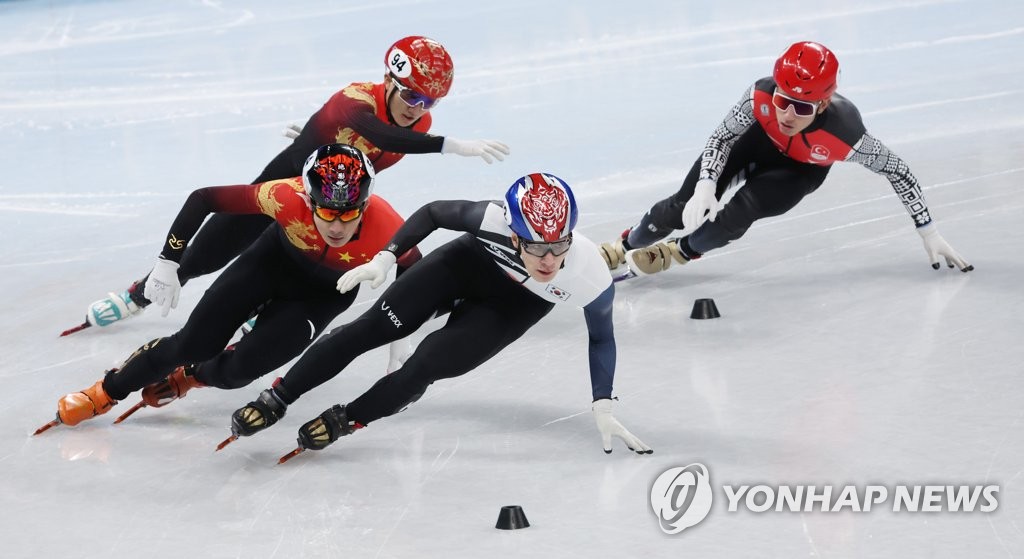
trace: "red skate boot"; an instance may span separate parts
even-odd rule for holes
[[[189,390],[207,386],[194,377],[196,368],[194,364],[177,367],[170,375],[163,380],[146,386],[141,393],[142,401],[128,410],[114,421],[116,425],[143,407],[162,407],[177,399],[183,398]]]

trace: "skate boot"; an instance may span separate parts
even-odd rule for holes
[[[277,393],[274,387],[261,392],[257,400],[250,402],[245,406],[235,411],[232,415],[232,432],[234,436],[251,436],[273,425],[285,415],[287,406]]]
[[[263,390],[257,399],[238,409],[232,415],[231,435],[217,446],[216,450],[219,451],[240,437],[253,435],[273,425],[285,415],[287,407],[282,395],[284,389],[280,387],[281,378],[279,376],[275,381],[270,389]]]
[[[59,400],[57,416],[60,423],[69,426],[74,426],[88,419],[105,413],[118,403],[106,393],[103,387],[103,381],[100,380],[90,387],[82,391],[66,395]]]
[[[142,400],[115,420],[113,424],[119,424],[140,409],[144,407],[162,407],[177,399],[182,398],[191,388],[198,388],[207,386],[193,376],[197,367],[193,364],[177,367],[171,374],[163,380],[146,386],[141,393]]]
[[[244,337],[253,331],[254,328],[259,315],[265,308],[269,301],[259,305],[250,315],[247,321],[242,324],[238,330],[240,337]]]
[[[298,442],[300,448],[311,450],[320,450],[331,444],[342,436],[348,435],[364,427],[362,424],[348,420],[345,406],[335,405],[314,419],[306,423],[299,429]]]
[[[112,292],[105,298],[92,303],[87,311],[87,322],[92,326],[103,327],[128,318],[142,311],[151,302],[143,296],[144,286],[141,280],[133,283],[130,287],[119,294]]]
[[[254,316],[242,324],[239,329],[240,335],[243,336],[247,335],[252,332],[256,324],[257,316]]]
[[[629,250],[626,254],[625,259],[632,271],[640,276],[654,274],[668,269],[674,261],[681,265],[691,261],[680,249],[678,239],[670,239],[644,248]]]
[[[162,407],[179,398],[183,398],[190,389],[207,386],[195,378],[196,365],[190,364],[177,367],[170,375],[163,380],[149,385],[142,390],[141,395],[144,403],[151,407]]]
[[[227,346],[225,347],[225,351],[234,351],[238,343],[246,336],[251,333],[255,326],[258,316],[252,316],[238,328],[238,340],[232,342]]]
[[[626,252],[629,250],[626,245],[626,240],[630,231],[629,229],[625,229],[617,240],[607,243],[601,243],[598,248],[610,270],[614,270],[626,262],[625,257]]]

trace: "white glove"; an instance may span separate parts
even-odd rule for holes
[[[180,264],[159,257],[144,286],[144,296],[152,302],[162,308],[162,316],[166,317],[171,309],[176,308],[178,303],[181,286],[179,281],[177,271]]]
[[[606,398],[593,401],[592,409],[598,428],[602,436],[603,448],[606,453],[612,453],[611,440],[612,436],[620,438],[630,450],[640,454],[652,454],[653,450],[628,431],[611,413],[612,400]]]
[[[376,289],[384,282],[391,267],[395,265],[397,259],[394,253],[385,250],[377,253],[372,260],[344,273],[337,283],[337,290],[341,293],[346,293],[364,281],[370,281],[371,288]]]
[[[473,156],[478,156],[482,158],[490,165],[494,159],[504,161],[504,155],[510,155],[510,148],[505,144],[501,142],[492,140],[460,140],[449,136],[444,138],[441,153],[444,154],[454,153],[459,155],[468,157]]]
[[[933,222],[916,229],[923,240],[924,246],[932,265],[932,268],[938,270],[940,267],[940,256],[945,258],[947,264],[951,269],[955,265],[963,272],[968,272],[974,270],[973,266],[968,264],[964,258],[949,245],[939,233]]]
[[[297,138],[301,133],[303,129],[303,126],[291,123],[282,131],[282,135],[293,140]]]
[[[401,368],[412,354],[414,350],[413,346],[409,337],[396,340],[389,345],[389,359],[387,367],[387,373],[389,374]]]
[[[693,196],[685,204],[682,214],[682,220],[684,225],[683,236],[691,234],[699,228],[707,219],[713,222],[721,208],[720,203],[715,194],[717,186],[714,180],[702,179],[697,182]]]

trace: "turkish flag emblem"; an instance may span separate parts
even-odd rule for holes
[[[830,153],[827,147],[820,145],[814,145],[811,150],[810,157],[817,161],[827,161],[829,157]]]

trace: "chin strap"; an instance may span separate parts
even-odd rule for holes
[[[399,126],[393,117],[392,112],[390,107],[393,97],[397,93],[397,89],[392,87],[391,91],[386,96],[385,102],[386,114],[390,125]]]
[[[522,261],[523,252],[523,248],[522,244],[517,235],[516,239],[516,243],[514,243],[514,247],[516,251],[516,256]]]

